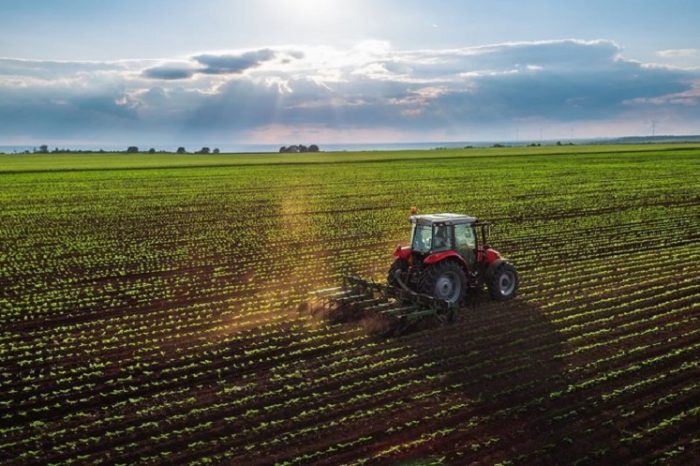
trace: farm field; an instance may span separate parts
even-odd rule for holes
[[[482,149],[301,155],[86,155],[0,156],[0,462],[11,464],[398,464],[688,464],[700,456],[700,145],[645,145]],[[455,324],[386,339],[373,338],[357,323],[331,325],[302,306],[314,290],[337,285],[346,271],[383,280],[397,242],[408,242],[410,206],[423,212],[459,212],[494,221],[490,243],[517,265],[522,283],[517,300],[495,304],[483,294],[470,297]]]

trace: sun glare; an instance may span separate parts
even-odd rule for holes
[[[316,14],[325,8],[327,8],[330,2],[325,2],[321,0],[295,0],[287,2],[291,5],[300,13],[310,15]]]
[[[342,1],[307,0],[278,0],[277,3],[279,10],[301,22],[311,22],[323,20],[327,21],[339,15],[339,12],[347,7],[347,3]]]

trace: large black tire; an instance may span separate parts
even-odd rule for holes
[[[406,273],[409,269],[409,265],[407,261],[398,257],[392,264],[389,270],[387,278],[387,283],[392,286],[399,288],[401,288],[400,284],[397,280],[395,275],[397,271],[401,272],[402,279],[405,284],[406,278],[405,280]]]
[[[460,304],[466,295],[466,278],[463,268],[456,262],[452,260],[444,260],[425,269],[419,283],[420,292],[426,294],[445,300],[452,304]]]
[[[498,261],[490,266],[486,275],[486,280],[490,295],[493,300],[504,301],[512,299],[517,296],[519,282],[519,278],[516,269],[511,263],[504,261]]]

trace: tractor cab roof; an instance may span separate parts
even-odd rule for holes
[[[413,215],[410,218],[411,223],[423,225],[443,224],[448,225],[473,224],[477,222],[477,218],[461,214],[445,213],[441,213],[437,214]]]

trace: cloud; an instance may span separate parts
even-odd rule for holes
[[[197,70],[188,63],[166,63],[143,70],[142,75],[147,78],[155,79],[170,80],[187,79],[192,77]]]
[[[18,135],[26,135],[36,138],[61,139],[72,134],[78,133],[92,137],[108,136],[116,131],[129,131],[139,126],[139,116],[137,108],[124,92],[124,88],[117,86],[108,87],[103,83],[98,86],[27,87],[11,88],[0,86],[0,140],[5,138],[9,139]]]
[[[265,62],[274,59],[277,54],[272,50],[268,48],[239,54],[223,54],[219,55],[209,54],[204,54],[192,57],[198,62],[205,66],[199,72],[206,74],[235,74],[240,73],[248,69],[256,67]]]
[[[690,48],[684,48],[682,49],[670,49],[657,51],[655,55],[665,58],[692,57],[697,55],[700,53],[700,49]]]
[[[123,72],[141,68],[149,63],[147,60],[130,60],[106,62],[88,61],[31,60],[26,59],[4,58],[0,58],[0,76],[14,76],[50,80],[59,79],[67,77],[74,77],[78,75],[90,73]]]
[[[112,62],[71,62],[0,59],[0,140],[26,134],[41,140],[59,135],[96,139],[110,135],[119,140],[136,136],[169,142],[175,138],[219,140],[253,140],[304,131],[320,137],[383,135],[417,140],[424,138],[477,139],[500,137],[517,127],[525,138],[544,126],[558,128],[576,127],[616,131],[646,125],[645,121],[662,115],[668,126],[681,129],[700,123],[698,92],[700,71],[641,63],[624,57],[620,45],[608,40],[572,40],[520,42],[451,49],[395,50],[385,41],[365,41],[345,50],[322,46],[270,47],[244,51],[203,52],[189,57],[157,60],[127,60]]]
[[[281,58],[281,63],[286,64],[304,57],[303,51],[295,50],[282,50],[278,51],[267,48],[257,50],[235,53],[208,53],[192,56],[188,61],[166,62],[143,70],[142,76],[151,79],[178,80],[192,78],[195,74],[214,75],[240,74],[246,71],[257,67],[276,58]]]
[[[679,105],[686,106],[690,108],[694,108],[700,105],[700,79],[691,82],[691,88],[677,93],[671,93],[656,97],[649,98],[647,97],[639,97],[623,102],[627,104],[636,106],[641,105],[653,105],[658,106]]]

